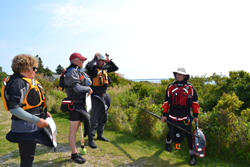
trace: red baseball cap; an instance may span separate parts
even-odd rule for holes
[[[70,59],[70,61],[76,58],[80,58],[79,59],[84,61],[88,59],[87,58],[83,56],[79,53],[72,53],[69,59]]]

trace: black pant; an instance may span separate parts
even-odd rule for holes
[[[34,156],[36,147],[36,143],[18,143],[19,149],[20,158],[21,162],[20,163],[20,167],[32,167],[33,162],[34,160]]]
[[[105,123],[104,119],[105,115],[105,110],[103,105],[101,101],[99,101],[96,99],[92,99],[92,108],[90,120],[91,122],[91,126],[90,131],[88,135],[88,139],[91,140],[93,140],[95,135],[96,130],[97,130],[97,134],[98,136],[102,136],[103,134]]]

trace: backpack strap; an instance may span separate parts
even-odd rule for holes
[[[61,74],[58,88],[62,91],[63,91],[65,87],[64,82],[64,76],[69,70],[74,69],[76,68],[67,68],[69,69],[64,69],[62,73]]]

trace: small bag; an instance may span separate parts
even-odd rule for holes
[[[73,100],[67,97],[68,98],[64,98],[62,101],[61,106],[60,108],[62,112],[64,112],[71,111],[75,109],[74,104],[75,100]]]

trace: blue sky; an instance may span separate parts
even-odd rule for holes
[[[166,78],[172,77],[172,72],[179,67],[185,67],[187,72],[194,76],[207,74],[209,76],[214,73],[228,75],[229,71],[235,71],[242,70],[250,72],[249,60],[250,52],[250,1],[244,0],[213,0],[205,1],[197,0],[193,1],[181,0],[176,1],[160,0],[50,0],[37,1],[25,0],[11,0],[13,1],[0,0],[0,65],[7,74],[12,74],[11,66],[11,62],[14,56],[21,53],[25,53],[33,55],[38,55],[42,58],[44,66],[54,71],[59,64],[66,68],[69,64],[69,56],[74,52],[78,52],[87,57],[87,61],[91,60],[96,52],[103,54],[108,53],[119,68],[118,73],[123,74],[126,79]]]

